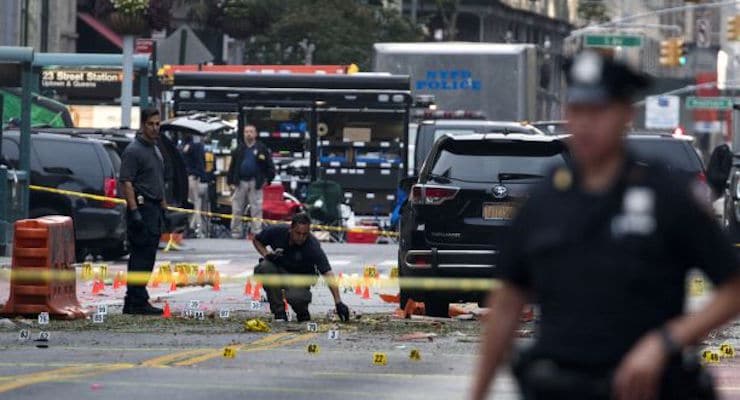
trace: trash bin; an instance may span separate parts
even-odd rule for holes
[[[24,189],[27,184],[27,174],[23,171],[12,170],[0,164],[0,256],[10,256],[9,252],[12,248],[13,234],[13,225],[16,220],[24,218],[25,206],[28,200],[24,197],[29,193]]]

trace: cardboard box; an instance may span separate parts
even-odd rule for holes
[[[343,137],[344,141],[356,142],[369,142],[371,139],[371,129],[362,127],[344,127],[343,130]]]

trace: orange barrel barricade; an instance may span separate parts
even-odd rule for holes
[[[86,314],[77,299],[76,292],[76,276],[73,264],[75,260],[74,231],[71,218],[66,216],[48,216],[39,218],[15,221],[14,228],[10,296],[2,312],[5,316],[32,315],[47,311],[52,317],[64,319],[86,318]]]

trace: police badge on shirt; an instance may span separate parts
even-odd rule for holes
[[[653,189],[645,186],[635,186],[627,188],[624,194],[622,202],[622,211],[613,217],[611,223],[611,232],[613,237],[620,238],[631,235],[640,236],[647,236],[655,232],[657,225],[655,214],[655,193]]]

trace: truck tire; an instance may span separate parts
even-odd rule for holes
[[[432,317],[436,317],[449,318],[449,305],[450,303],[448,299],[432,293],[430,293],[425,296],[425,315]]]
[[[411,298],[407,290],[401,288],[399,292],[399,308],[403,310],[404,308],[405,310],[406,305]]]

